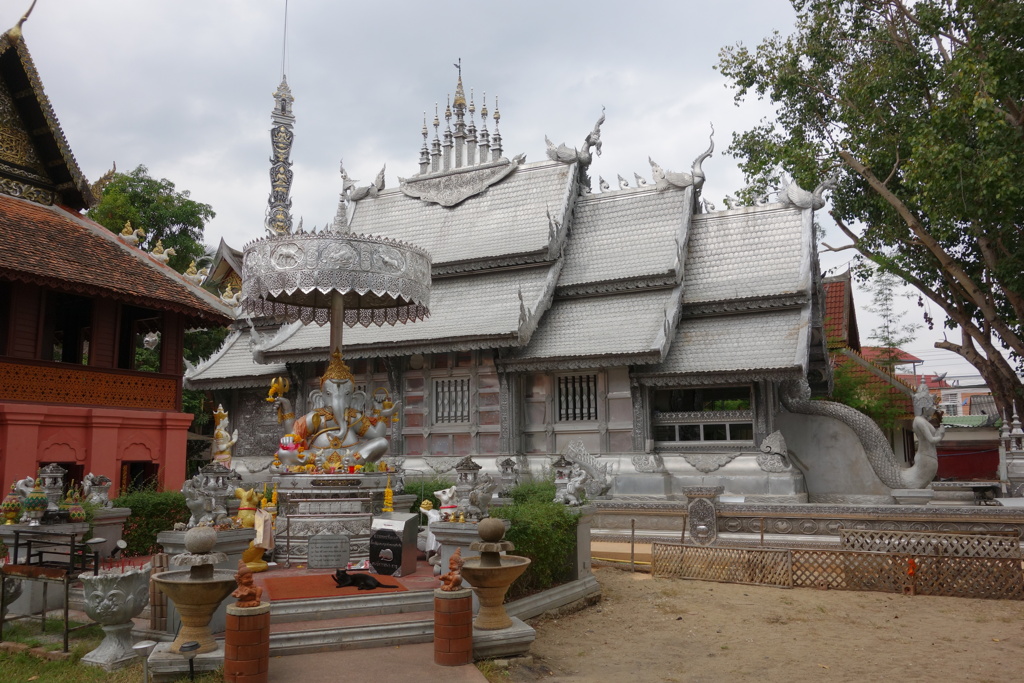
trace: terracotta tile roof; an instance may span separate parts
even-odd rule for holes
[[[824,328],[829,347],[847,346],[846,324],[845,315],[846,309],[845,305],[848,282],[842,281],[823,281],[825,298]]]
[[[939,389],[950,388],[950,385],[944,380],[945,374],[941,376],[937,375],[897,374],[897,378],[911,386],[916,387],[924,380],[929,390],[935,390]]]
[[[859,333],[853,301],[851,276],[849,270],[839,275],[823,278],[822,283],[824,294],[824,327],[828,348],[832,350],[847,347],[857,350],[861,349]]]
[[[834,369],[843,366],[848,367],[852,375],[862,379],[868,385],[874,387],[889,395],[892,401],[901,408],[904,417],[913,417],[914,413],[913,400],[907,391],[913,392],[913,388],[903,382],[897,377],[888,376],[888,379],[880,376],[886,374],[884,369],[878,368],[872,369],[857,361],[852,355],[858,355],[854,351],[847,349],[839,353],[831,354]],[[861,360],[865,360],[862,355]]]
[[[861,350],[861,355],[866,359],[877,364],[898,364],[923,363],[923,360],[898,348],[884,347],[864,346]]]
[[[184,314],[192,324],[202,323],[225,324],[231,322],[232,310],[212,294],[188,282],[174,270],[160,263],[141,250],[123,243],[110,231],[89,219],[55,206],[46,206],[0,194],[0,278],[35,283],[48,288],[105,296],[156,310],[173,310]]]

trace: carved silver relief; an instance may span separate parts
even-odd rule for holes
[[[706,498],[695,498],[688,504],[687,513],[687,526],[691,539],[699,545],[712,545],[717,538],[717,518],[714,504]]]
[[[454,206],[469,198],[482,192],[514,172],[525,159],[525,155],[518,155],[511,160],[503,158],[491,164],[467,167],[458,170],[408,178],[399,178],[401,191],[408,196],[448,207]]]
[[[786,471],[790,468],[789,453],[781,431],[775,431],[764,439],[760,447],[760,451],[756,457],[757,463],[761,470],[770,473],[778,473]]]
[[[639,473],[665,473],[666,471],[663,460],[660,454],[651,452],[632,456],[631,461],[635,470]]]
[[[702,473],[707,474],[712,472],[726,465],[738,456],[740,452],[733,452],[731,453],[680,453],[685,461]]]

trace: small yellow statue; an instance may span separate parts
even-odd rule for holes
[[[265,548],[256,545],[251,541],[248,549],[244,550],[242,554],[241,560],[249,570],[255,573],[266,571],[268,568],[268,563],[262,559],[265,552]]]
[[[390,477],[388,475],[386,487],[384,493],[384,497],[382,511],[386,513],[394,512],[393,503],[393,491],[390,485]]]
[[[246,490],[242,488],[236,488],[235,493],[235,497],[240,500],[237,518],[243,528],[253,528],[255,525],[255,514],[258,507],[259,495],[252,489]]]

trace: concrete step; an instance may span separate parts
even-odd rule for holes
[[[341,650],[384,647],[433,641],[433,610],[411,612],[357,616],[277,623],[271,622],[270,651],[271,656],[289,655]]]
[[[403,614],[433,610],[433,590],[421,590],[361,596],[335,597],[271,601],[271,624],[278,624],[295,622],[320,621],[367,616]],[[319,624],[309,628],[320,628]]]

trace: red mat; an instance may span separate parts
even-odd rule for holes
[[[337,588],[332,574],[299,575],[275,577],[261,577],[259,583],[263,585],[271,601],[327,597],[340,597],[356,595],[374,595],[406,591],[408,590],[399,580],[391,576],[371,575],[382,583],[392,585],[397,587],[382,587],[371,590],[359,590],[355,587]]]

